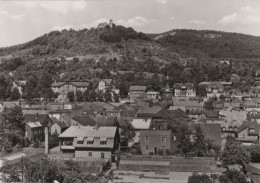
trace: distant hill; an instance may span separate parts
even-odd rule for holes
[[[215,31],[211,31],[181,30],[173,30],[165,33],[152,35],[152,39],[153,38],[163,46],[169,48],[173,51],[183,54],[196,57],[206,57],[224,59],[230,59],[234,58],[238,59],[251,58],[260,58],[260,37],[253,36],[235,33],[231,33]]]
[[[51,67],[56,68],[51,72],[57,79],[61,73],[74,73],[74,78],[90,76],[86,72],[90,73],[94,69],[101,67],[115,71],[120,70],[132,70],[154,72],[160,72],[168,63],[177,63],[185,67],[187,60],[194,61],[209,62],[219,60],[258,61],[260,58],[260,37],[241,34],[215,31],[181,30],[173,30],[159,34],[148,34],[137,32],[133,29],[114,25],[112,28],[108,27],[87,29],[77,31],[73,30],[53,31],[26,43],[14,46],[4,48],[0,48],[0,72],[17,72],[21,78],[26,78],[32,73],[39,72],[44,69]],[[110,68],[103,64],[92,64],[92,60],[96,63],[100,61],[112,60],[116,63],[110,63]],[[76,56],[81,63],[73,63],[67,64],[56,62],[62,60],[71,61]],[[140,62],[145,62],[144,67],[140,67]],[[169,71],[163,70],[164,74]],[[56,66],[48,66],[53,64]],[[19,76],[16,73],[15,77]]]

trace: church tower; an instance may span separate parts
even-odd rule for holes
[[[166,102],[168,104],[172,104],[172,100],[173,96],[172,89],[170,87],[169,78],[168,74],[165,81],[166,85],[166,88],[165,86],[163,93],[163,98],[164,102]]]

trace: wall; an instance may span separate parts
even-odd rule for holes
[[[163,149],[164,147],[165,151],[167,149],[171,150],[171,152],[173,151],[172,146],[172,139],[171,132],[169,131],[159,131],[155,130],[153,134],[151,130],[149,130],[147,134],[145,131],[141,131],[140,134],[140,145],[142,153],[143,154],[148,154],[151,152],[155,153],[154,152],[154,148],[157,147],[157,154],[159,149]],[[166,138],[166,142],[162,142],[162,137],[164,137]],[[146,136],[148,137],[148,141],[145,140]],[[146,146],[148,146],[148,150],[146,150]]]
[[[56,133],[54,132],[57,131],[57,134],[61,134],[61,128],[56,122],[55,124],[51,126],[51,134],[52,134]]]
[[[104,159],[107,160],[111,160],[111,152],[109,151],[97,151],[85,150],[83,151],[75,150],[75,158],[79,157],[90,158],[101,158],[101,153],[104,153]],[[92,156],[89,156],[89,152],[93,153],[92,154]]]

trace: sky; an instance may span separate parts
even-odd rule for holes
[[[260,36],[260,0],[80,0],[82,1],[73,0],[59,1],[49,0],[42,1],[36,0],[25,1],[21,0],[14,1],[0,1],[0,47],[10,46],[27,42],[53,30],[73,29],[77,30],[87,28],[96,27],[99,23],[109,21],[111,18],[115,24],[133,28],[137,31],[141,31],[147,33],[160,33],[175,29],[179,29],[216,30],[231,32],[235,32],[253,35]]]

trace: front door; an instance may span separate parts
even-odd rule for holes
[[[154,153],[156,156],[157,152],[157,147],[154,147]]]

